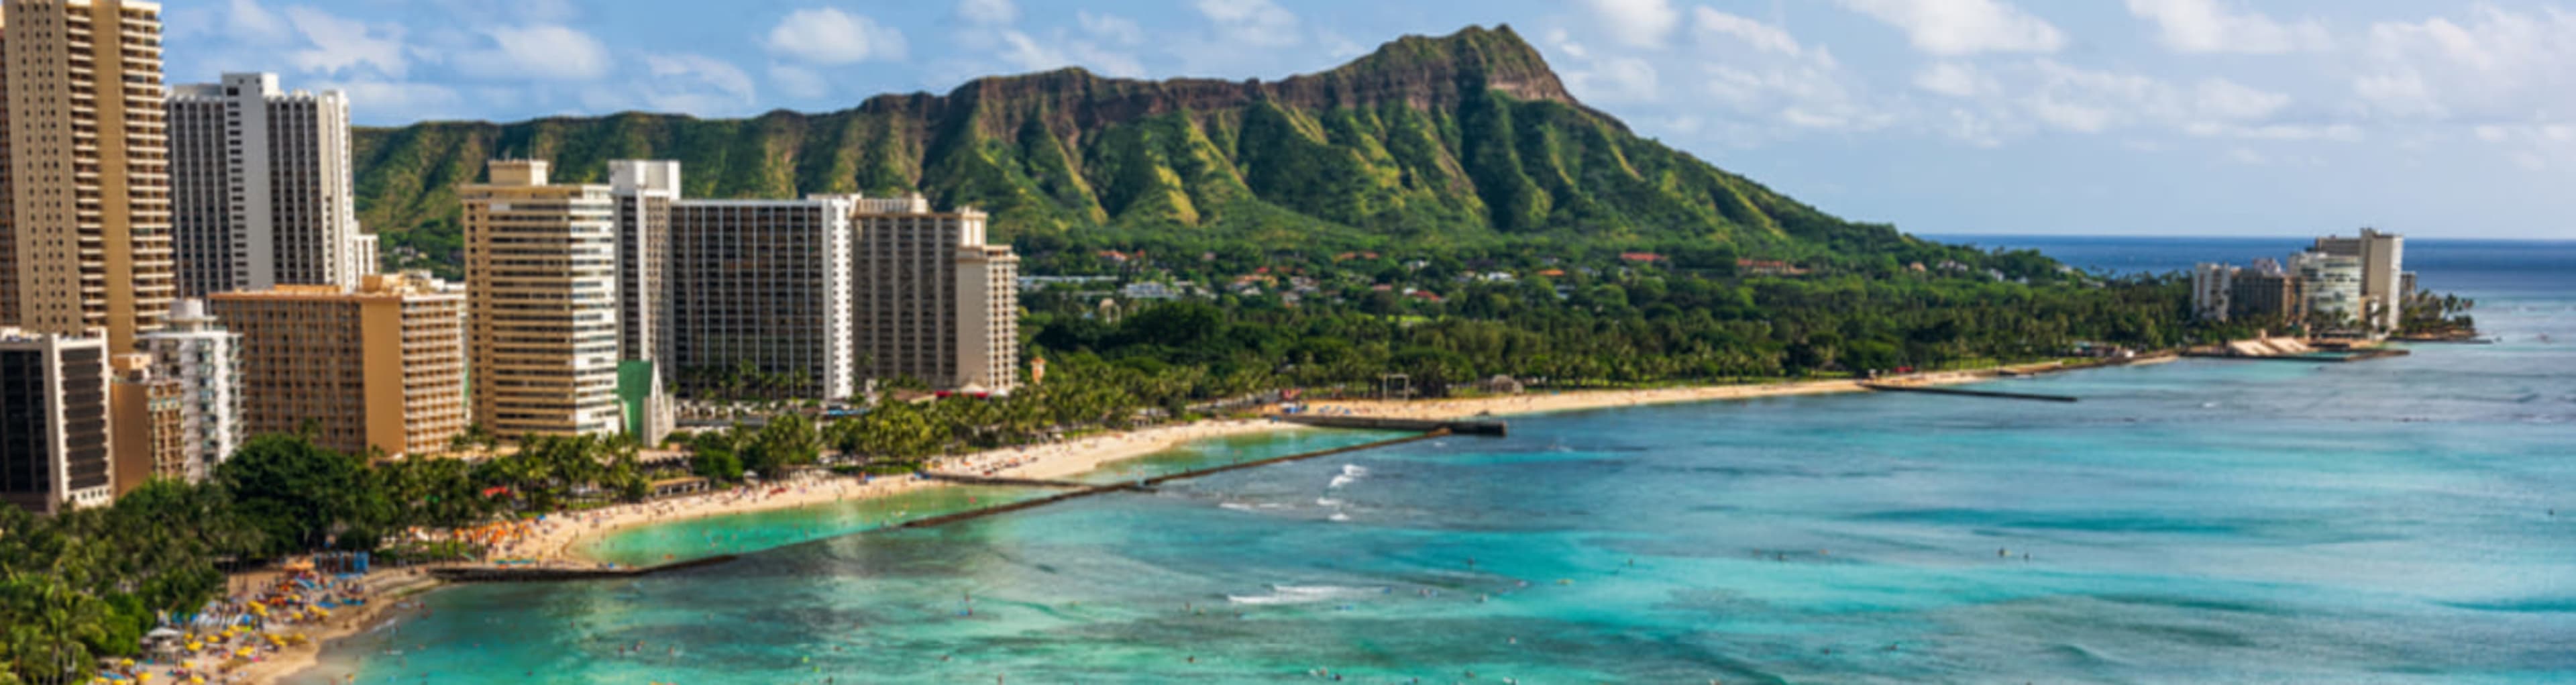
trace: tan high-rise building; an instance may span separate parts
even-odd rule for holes
[[[2358,266],[2358,303],[2347,315],[2358,319],[2367,327],[2384,331],[2396,329],[2402,320],[2403,301],[2408,293],[2403,288],[2403,236],[2365,228],[2355,237],[2328,236],[2316,238],[2310,251],[2334,257],[2351,257]]]
[[[373,448],[389,455],[443,452],[453,436],[463,433],[468,421],[465,393],[464,297],[434,280],[394,275],[366,276],[355,290],[325,285],[280,285],[267,290],[220,293],[207,298],[215,316],[240,338],[244,425],[251,434],[313,429],[316,444],[354,454]]]
[[[853,356],[860,378],[881,382],[912,377],[935,388],[1006,391],[1015,386],[1018,345],[1016,326],[1016,259],[1005,246],[986,246],[986,214],[970,208],[948,213],[933,213],[918,195],[908,198],[860,200],[853,221]]]
[[[0,285],[0,322],[35,331],[75,335],[103,327],[111,351],[132,350],[137,333],[159,328],[174,293],[165,101],[161,64],[160,5],[136,0],[9,0],[0,21],[0,60],[5,62],[5,112],[0,112],[0,127],[6,128],[5,175],[0,182]]]
[[[183,295],[194,297],[217,292],[264,289],[277,284],[357,285],[358,279],[377,270],[374,242],[360,232],[355,216],[347,97],[339,91],[283,91],[274,73],[226,73],[218,83],[177,85],[168,101],[177,275]]]
[[[492,160],[487,183],[461,186],[469,307],[469,349],[474,378],[472,407],[475,420],[497,435],[514,438],[526,434],[605,434],[621,430],[622,416],[616,395],[619,346],[615,207],[608,184],[548,184],[546,162],[530,160]]]
[[[119,497],[158,477],[184,481],[189,475],[182,397],[185,388],[180,379],[156,374],[149,354],[116,355],[111,361],[112,380],[109,393],[111,409],[113,492]]]

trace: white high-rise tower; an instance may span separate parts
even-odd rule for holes
[[[238,290],[263,290],[278,284],[352,285],[378,269],[373,238],[362,234],[355,216],[347,97],[339,91],[281,91],[275,73],[227,73],[219,83],[177,85],[168,100],[173,213],[177,268],[182,294],[191,297]]]

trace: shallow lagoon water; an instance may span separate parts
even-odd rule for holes
[[[871,526],[883,511],[798,510],[645,529],[602,543],[645,556],[726,536],[748,549],[794,542],[717,566],[626,582],[456,587],[427,595],[430,612],[335,646],[309,681],[356,671],[361,682],[838,683],[1299,682],[1323,667],[1356,682],[1458,681],[1581,682],[2239,682],[2542,683],[2576,679],[2576,364],[2576,287],[2482,294],[2481,318],[2503,345],[2419,347],[2415,356],[2357,364],[2195,361],[2004,382],[1999,387],[2083,396],[2071,405],[1908,395],[1818,396],[1516,417],[1511,439],[1458,437],[1237,472],[932,529],[824,537]],[[1311,448],[1239,439],[1127,468],[1173,468]],[[955,488],[919,501],[913,516],[963,502]]]

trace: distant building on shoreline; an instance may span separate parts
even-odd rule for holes
[[[103,329],[91,328],[86,338],[0,327],[0,500],[43,516],[71,509],[104,505],[113,500],[108,359],[108,343]]]
[[[2354,308],[2347,311],[2350,315],[2361,320],[2366,327],[2382,331],[2396,330],[2402,320],[2403,300],[2412,291],[2405,289],[2410,280],[2403,266],[2404,237],[2363,227],[2356,237],[2325,236],[2316,239],[2310,251],[2326,255],[2330,258],[2350,258],[2354,260],[2357,278]]]
[[[2400,326],[2403,300],[2414,287],[2414,274],[2402,271],[2403,237],[2364,228],[2358,238],[2318,237],[2310,249],[2290,256],[2287,269],[2271,259],[2259,259],[2249,268],[2213,263],[2196,264],[2192,276],[2192,312],[2197,319],[2221,321],[2245,318],[2266,318],[2295,323],[2320,315],[2383,334]]]

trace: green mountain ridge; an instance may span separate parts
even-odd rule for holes
[[[1277,81],[1107,79],[1077,68],[974,80],[944,95],[922,93],[874,96],[853,109],[815,114],[775,111],[745,120],[629,112],[600,117],[557,117],[514,123],[438,122],[354,131],[359,217],[392,244],[420,252],[402,265],[453,266],[457,241],[456,185],[477,180],[485,159],[505,155],[551,160],[560,182],[604,182],[608,159],[675,159],[683,162],[686,197],[793,197],[805,193],[925,194],[939,207],[976,206],[992,213],[995,239],[1094,231],[1202,234],[1279,246],[1400,241],[1450,244],[1516,238],[1643,242],[1705,239],[1758,253],[1806,249],[1871,252],[1915,243],[1887,226],[1848,223],[1648,138],[1572,98],[1538,52],[1506,26],[1468,28],[1444,37],[1406,36],[1341,67]]]

